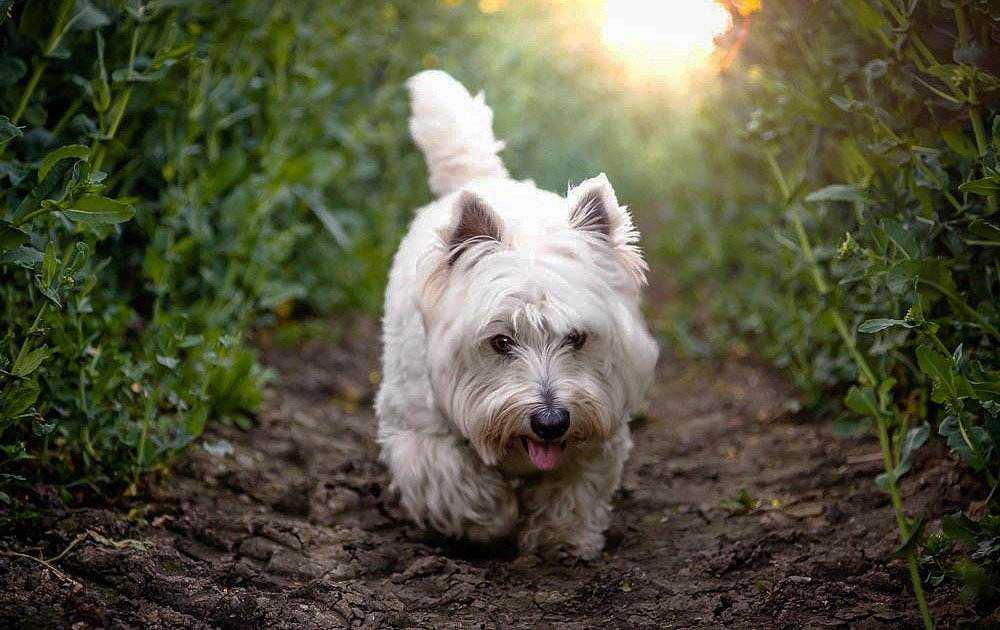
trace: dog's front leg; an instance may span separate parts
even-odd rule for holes
[[[525,516],[519,536],[520,553],[537,552],[546,556],[566,553],[584,559],[594,559],[601,553],[605,542],[604,533],[610,523],[611,499],[620,482],[623,467],[632,444],[628,428],[626,424],[618,433],[607,442],[576,458],[567,469],[558,471],[525,488],[522,495],[522,506]]]
[[[418,524],[427,525],[446,535],[484,542],[500,538],[511,533],[518,519],[517,501],[513,490],[495,469],[485,466],[472,449],[455,436],[411,430],[401,430],[381,437],[383,461],[389,466],[392,477],[392,488],[399,493],[401,503]]]

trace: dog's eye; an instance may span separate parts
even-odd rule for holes
[[[495,335],[489,340],[490,344],[494,351],[501,355],[508,355],[513,352],[513,350],[516,344],[513,339],[505,335]]]
[[[578,331],[574,330],[565,337],[564,344],[569,346],[576,350],[582,348],[586,341],[586,334]]]

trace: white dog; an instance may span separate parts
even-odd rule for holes
[[[604,174],[573,187],[565,198],[509,176],[497,154],[504,147],[492,134],[492,110],[443,71],[424,71],[408,81],[412,101],[411,134],[428,162],[430,187],[439,200],[419,210],[395,257],[385,301],[383,380],[376,402],[382,458],[392,474],[392,487],[413,519],[446,535],[486,541],[518,533],[520,552],[554,551],[591,559],[600,554],[610,518],[610,502],[631,445],[628,417],[640,406],[659,352],[638,309],[646,267],[636,243],[638,235]]]

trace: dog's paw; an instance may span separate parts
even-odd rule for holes
[[[599,533],[589,533],[577,535],[573,540],[565,541],[546,541],[538,532],[522,531],[519,540],[519,551],[523,554],[534,554],[548,562],[557,562],[568,565],[594,560],[600,557],[605,541],[603,534]]]
[[[511,534],[516,524],[519,510],[515,494],[505,488],[494,495],[492,503],[488,510],[477,509],[472,515],[467,515],[464,528],[464,536],[475,542],[486,543],[507,537]]]
[[[550,563],[557,563],[569,567],[584,565],[588,564],[592,561],[598,559],[600,555],[600,548],[595,551],[591,550],[582,550],[576,547],[566,544],[562,544],[554,546],[546,547],[535,552],[544,561]]]
[[[559,560],[565,560],[565,556],[571,557],[578,561],[590,561],[599,558],[604,547],[605,542],[605,538],[603,534],[598,532],[580,532],[571,539],[558,546],[559,552],[562,556]]]
[[[570,544],[570,551],[576,557],[582,560],[592,560],[596,559],[600,556],[605,544],[605,538],[603,534],[599,533],[593,533],[581,536]]]

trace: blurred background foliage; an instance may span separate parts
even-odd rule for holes
[[[654,272],[651,316],[672,354],[713,361],[753,355],[779,367],[800,393],[792,411],[806,409],[848,436],[871,430],[881,440],[886,470],[877,482],[893,499],[907,566],[918,594],[922,582],[960,579],[971,602],[996,603],[1000,578],[1000,335],[997,197],[1000,193],[1000,9],[987,0],[728,1],[734,28],[721,39],[710,78],[679,86],[635,76],[605,49],[593,20],[598,2],[470,0],[222,1],[0,0],[0,418],[0,505],[17,506],[133,491],[145,473],[162,469],[211,422],[249,422],[268,374],[256,363],[250,334],[314,317],[378,314],[387,265],[414,208],[429,200],[422,160],[407,137],[404,79],[425,67],[445,67],[474,90],[486,88],[511,172],[555,190],[604,170],[637,216]],[[981,488],[970,505],[934,524],[904,511],[898,486],[921,444],[939,438]]]

